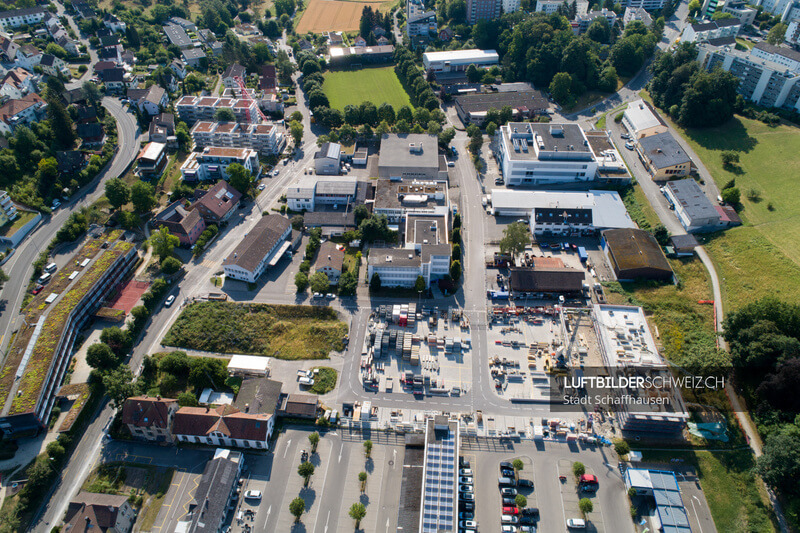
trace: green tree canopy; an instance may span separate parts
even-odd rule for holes
[[[503,236],[500,242],[500,249],[503,254],[510,254],[513,258],[524,252],[526,246],[531,243],[531,236],[527,225],[521,222],[513,222],[506,227],[503,232]]]
[[[106,181],[105,186],[105,194],[112,208],[116,210],[120,208],[130,200],[130,189],[122,179],[114,177]]]
[[[233,163],[227,167],[228,180],[231,186],[241,193],[246,194],[249,190],[252,184],[252,173],[239,163]]]
[[[180,242],[178,237],[170,233],[167,227],[163,226],[152,233],[150,239],[150,243],[153,248],[153,252],[157,255],[162,262],[167,258],[171,256],[175,247],[179,245]]]

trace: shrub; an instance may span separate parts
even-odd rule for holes
[[[182,265],[180,260],[174,257],[166,257],[161,263],[161,272],[167,275],[171,275],[175,273],[180,269]]]
[[[584,464],[580,462],[575,462],[572,467],[572,470],[575,477],[579,477],[585,474],[586,469]]]
[[[620,439],[615,439],[614,444],[615,450],[618,456],[624,456],[630,453],[630,447],[628,443],[624,440]]]

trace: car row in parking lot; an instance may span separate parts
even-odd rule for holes
[[[470,467],[470,463],[462,457],[459,457],[459,482],[458,503],[459,533],[477,533],[477,524],[475,516],[474,474]]]
[[[539,519],[539,510],[535,508],[521,507],[517,506],[516,498],[520,490],[525,489],[533,490],[535,484],[530,480],[518,477],[511,462],[504,461],[499,464],[500,476],[497,480],[501,498],[501,533],[537,533],[536,524]]]

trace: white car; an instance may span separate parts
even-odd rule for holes
[[[460,471],[460,475],[463,476],[472,476],[473,474],[472,470],[468,468],[462,468]]]
[[[447,164],[448,167],[453,167],[455,166],[454,161],[448,161]]]
[[[634,143],[628,142],[626,143],[625,144],[625,148],[632,151],[635,148],[633,144]]]
[[[462,484],[459,489],[461,492],[466,493],[474,493],[474,486],[471,484]]]
[[[566,525],[568,529],[586,529],[586,522],[582,519],[575,518],[571,518],[566,521]]]
[[[463,476],[465,477],[461,477],[459,481],[460,481],[461,484],[472,484],[473,482],[473,478],[468,476]]]
[[[262,183],[263,184],[259,184],[257,188],[259,191],[263,191],[265,189],[266,185]]]
[[[314,293],[313,296],[313,298],[323,298],[324,295],[321,293]]]
[[[506,524],[517,524],[518,522],[518,517],[510,515],[502,515],[501,518],[501,523]]]
[[[510,488],[502,488],[500,492],[502,496],[516,497],[517,493],[516,489]]]
[[[501,528],[501,533],[517,533],[518,531],[517,527],[512,525],[503,525]]]
[[[474,498],[474,493],[466,492],[461,492],[460,495],[460,499],[464,501],[474,501],[475,497]]]
[[[175,296],[174,295],[170,295],[166,300],[165,303],[165,307],[169,307],[173,304],[175,300]]]
[[[261,491],[255,490],[249,490],[245,492],[245,498],[248,499],[261,500],[262,496],[262,495]]]
[[[463,520],[459,522],[459,527],[464,528],[477,528],[477,524],[475,521],[471,520]]]
[[[325,293],[325,298],[330,299],[332,300],[336,298],[336,295],[331,293],[327,293],[326,295]]]
[[[310,377],[306,376],[304,377],[299,377],[298,381],[300,385],[309,386],[313,386],[314,384],[314,379]]]

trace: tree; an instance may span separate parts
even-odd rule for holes
[[[107,394],[116,408],[120,408],[126,399],[136,394],[136,390],[132,373],[129,367],[125,365],[120,365],[115,368],[103,374],[102,381]]]
[[[290,512],[295,518],[295,522],[299,522],[300,518],[305,510],[305,502],[301,497],[296,497],[290,502],[289,507]],[[279,2],[282,0],[278,0]]]
[[[572,470],[575,477],[579,477],[585,474],[585,466],[583,463],[579,462],[575,462],[574,464],[573,462]]]
[[[756,464],[756,471],[762,478],[767,485],[780,489],[792,494],[797,494],[797,480],[800,475],[800,440],[795,437],[785,433],[779,433],[768,436],[763,449],[763,455],[758,458]]]
[[[497,130],[497,125],[493,122],[488,122],[490,123],[486,124],[485,131],[486,129],[486,134],[491,137],[494,136]]]
[[[298,111],[294,111],[290,116],[289,118],[290,122],[302,122],[303,118],[302,112]]]
[[[87,349],[86,362],[90,367],[103,370],[111,368],[117,365],[120,362],[118,358],[107,344],[101,342],[93,344]]]
[[[228,180],[231,186],[241,193],[246,194],[250,189],[253,180],[251,172],[242,165],[238,163],[233,163],[227,167]]]
[[[466,74],[467,78],[470,83],[476,83],[480,81],[482,77],[482,72],[474,64],[470,64],[466,70]]]
[[[740,191],[737,187],[732,187],[721,190],[721,196],[724,202],[733,206],[739,205],[741,197]]]
[[[152,185],[141,181],[136,181],[131,188],[130,199],[136,212],[139,213],[148,213],[156,204],[156,200],[154,194],[154,189]]]
[[[353,272],[347,271],[340,277],[338,285],[339,287],[339,292],[341,296],[351,296],[355,294],[357,289],[358,284],[358,280],[357,275]]]
[[[299,146],[302,141],[304,131],[304,127],[302,123],[296,121],[290,122],[290,133],[293,140],[296,146]]]
[[[198,405],[198,401],[196,397],[193,393],[189,392],[181,392],[177,397],[177,402],[180,407],[195,407]]]
[[[130,200],[130,189],[122,179],[118,178],[110,178],[105,185],[105,194],[112,208],[116,210],[120,208]]]
[[[479,135],[472,136],[469,143],[468,147],[471,153],[475,155],[480,155],[481,147],[482,149],[483,139],[482,135],[478,134]]]
[[[307,487],[309,480],[309,478],[313,475],[315,470],[315,466],[311,462],[305,461],[299,465],[298,470],[299,475],[304,478],[304,483]]]
[[[688,8],[689,14],[693,16],[697,14],[703,6],[699,0],[691,0],[689,3]]]
[[[766,38],[767,42],[773,45],[777,45],[783,42],[785,37],[785,34],[788,28],[786,24],[780,22],[775,24],[769,32]]]
[[[58,179],[58,164],[56,159],[52,157],[48,157],[40,159],[37,166],[36,177],[37,185],[40,196],[45,197],[49,196],[53,194],[53,188]]]
[[[458,281],[462,275],[463,272],[460,260],[455,259],[451,261],[449,272],[451,277],[453,281]]]
[[[530,234],[527,225],[521,222],[513,222],[506,227],[503,232],[503,236],[500,242],[500,247],[501,253],[509,254],[514,258],[518,255],[524,252],[525,247],[530,244],[531,240]]]
[[[589,513],[593,512],[593,503],[591,499],[587,498],[581,498],[579,501],[579,508],[581,512],[584,517]]]
[[[366,509],[363,503],[358,502],[353,504],[350,508],[348,513],[351,518],[355,520],[355,526],[357,530],[360,526],[360,522],[366,515]]]
[[[85,81],[82,85],[84,95],[89,103],[94,106],[97,107],[100,103],[102,99],[102,94],[98,86],[93,82],[89,81]]]
[[[101,343],[108,345],[115,354],[120,357],[127,353],[131,345],[131,337],[129,332],[118,327],[114,326],[112,327],[104,328],[101,333],[100,338]]]
[[[312,454],[313,453],[315,453],[320,440],[320,435],[319,433],[315,431],[308,436],[308,439],[311,445]]]
[[[396,119],[396,114],[394,109],[392,105],[388,103],[384,102],[377,109],[378,118],[381,122],[385,121],[387,125],[393,125]]]
[[[370,280],[369,287],[371,291],[379,291],[381,288],[381,280],[380,276],[376,271],[372,276]]]
[[[0,270],[0,288],[2,288],[3,284],[7,281],[9,280],[9,276],[1,269]]]
[[[327,292],[330,286],[330,282],[328,276],[323,272],[317,272],[309,277],[309,281],[310,287],[312,292],[317,293],[323,293]]]
[[[524,467],[524,462],[520,459],[515,459],[512,461],[512,465],[516,476],[518,477],[520,471],[522,471]]]
[[[235,114],[231,108],[220,108],[216,110],[214,117],[217,122],[235,122],[236,120]]]
[[[604,68],[600,75],[600,79],[598,84],[598,88],[603,91],[608,92],[613,92],[616,90],[618,83],[618,74],[616,70],[613,66],[609,66]]]
[[[739,153],[735,151],[731,150],[726,150],[721,153],[721,159],[723,167],[728,168],[732,167],[735,163],[739,163],[740,161]]]
[[[527,505],[527,498],[523,495],[518,493],[515,497],[515,505],[520,509],[525,508]]]
[[[617,455],[621,457],[627,455],[630,451],[630,446],[625,440],[621,439],[615,439],[613,443],[615,448]]]
[[[612,31],[611,27],[607,19],[601,16],[594,19],[594,20],[589,26],[586,32],[587,38],[598,43],[605,44],[609,44],[611,39]]]
[[[181,268],[182,264],[180,260],[174,257],[166,257],[161,263],[161,270],[163,274],[170,275],[175,274]]]
[[[298,272],[295,276],[294,280],[296,287],[298,293],[304,292],[307,288],[309,284],[309,280],[307,275],[302,272]]]
[[[415,282],[414,290],[419,293],[423,292],[425,290],[426,286],[424,278],[422,276],[418,276]]]
[[[667,245],[669,241],[670,233],[664,225],[659,223],[653,230],[653,235],[656,240],[660,245],[665,246]]]
[[[549,92],[554,100],[563,106],[570,106],[574,98],[571,93],[572,81],[571,76],[565,72],[560,72],[554,76],[549,87]]]
[[[372,449],[373,448],[373,444],[371,440],[365,440],[363,444],[366,458],[370,458]]]
[[[168,227],[163,226],[151,234],[150,243],[153,248],[153,252],[157,255],[162,262],[172,255],[174,248],[180,244],[179,238],[169,232]]]
[[[48,99],[47,112],[53,134],[55,139],[62,147],[66,148],[71,147],[75,139],[75,134],[73,130],[73,124],[69,114],[58,96]]]

